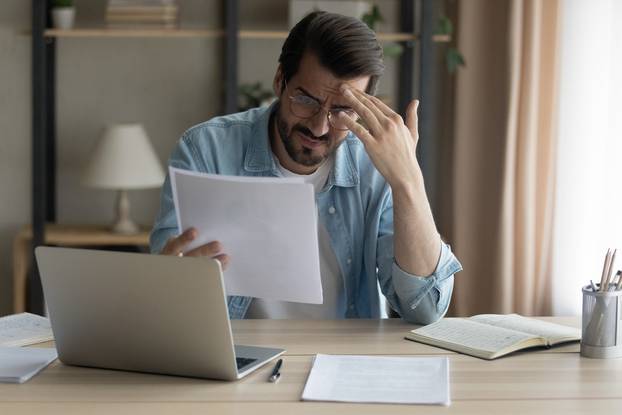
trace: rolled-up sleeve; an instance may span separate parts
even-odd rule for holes
[[[450,246],[442,242],[440,258],[435,270],[429,277],[423,277],[408,273],[403,270],[393,260],[392,271],[392,281],[399,304],[399,310],[397,310],[404,319],[412,323],[423,324],[429,324],[443,317],[448,308],[453,289],[454,279],[454,274],[463,268],[452,252]]]
[[[155,254],[160,253],[164,247],[168,239],[179,234],[178,226],[171,186],[170,176],[167,172],[166,178],[161,190],[160,199],[160,208],[150,235],[150,251]],[[168,165],[173,167],[195,171],[199,170],[199,165],[195,160],[198,154],[191,144],[190,138],[187,132],[179,141],[169,160]]]

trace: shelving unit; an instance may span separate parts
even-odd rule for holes
[[[51,0],[32,0],[32,215],[32,256],[36,246],[44,245],[46,223],[56,223],[56,40],[66,38],[223,38],[225,49],[224,57],[225,91],[223,99],[223,114],[237,111],[238,88],[237,59],[239,39],[285,39],[288,31],[240,30],[238,18],[238,0],[223,0],[224,28],[215,30],[186,28],[174,29],[110,29],[103,27],[88,27],[69,30],[50,29]],[[427,101],[431,95],[431,86],[434,72],[430,62],[435,42],[449,42],[449,36],[434,36],[434,15],[433,0],[420,0],[419,18],[421,22],[421,33],[415,33],[415,0],[400,0],[400,33],[379,33],[380,41],[401,42],[404,51],[400,57],[397,108],[404,109],[411,100],[414,87],[414,44],[420,42],[420,98]],[[32,260],[33,266],[29,275],[28,311],[40,314],[44,312],[42,289],[36,262]],[[432,106],[420,108],[419,123],[421,137],[419,147],[421,152],[430,155],[435,154],[435,144],[431,137]],[[434,183],[434,157],[426,157],[421,160],[426,184]]]
[[[180,29],[118,29],[96,28],[78,28],[69,30],[53,29],[48,29],[44,31],[45,38],[148,38],[152,37],[161,38],[216,38],[225,36],[225,30],[197,29],[182,28]],[[283,31],[240,30],[237,33],[239,39],[266,39],[285,40],[289,32]],[[399,42],[418,41],[420,36],[410,33],[378,33],[377,36],[380,41],[389,42]],[[432,39],[435,43],[448,42],[452,39],[447,35],[433,35]]]

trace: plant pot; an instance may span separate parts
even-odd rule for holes
[[[52,18],[54,27],[58,29],[72,29],[74,25],[75,13],[75,7],[60,7],[52,9]]]

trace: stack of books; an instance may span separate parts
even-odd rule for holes
[[[145,28],[149,29],[170,28],[176,28],[178,25],[178,6],[176,0],[108,0],[105,16],[105,20],[108,27],[117,28]]]

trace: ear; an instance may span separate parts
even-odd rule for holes
[[[283,91],[282,92],[283,78],[283,73],[281,64],[279,64],[273,82],[273,90],[276,96],[279,97]]]

